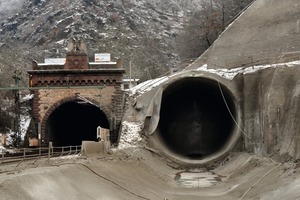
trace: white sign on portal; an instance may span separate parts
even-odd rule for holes
[[[95,62],[110,62],[111,60],[111,54],[109,53],[96,53],[95,56]]]

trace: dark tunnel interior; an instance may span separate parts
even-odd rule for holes
[[[220,84],[221,90],[217,82],[213,80],[204,78],[185,78],[173,83],[164,90],[161,107],[160,116],[160,121],[158,125],[158,131],[165,145],[175,154],[191,159],[201,159],[222,149],[231,137],[235,126],[235,124],[227,108],[223,97],[222,96],[221,89],[223,93],[227,104],[233,116],[236,117],[236,110],[233,98],[228,90]]]
[[[46,128],[46,132],[48,140],[53,143],[54,146],[67,146],[80,145],[83,140],[93,141],[97,141],[97,127],[100,126],[104,128],[109,128],[109,123],[104,113],[97,107],[93,105],[84,102],[76,101],[72,101],[63,104],[58,107],[50,116],[47,121]]]

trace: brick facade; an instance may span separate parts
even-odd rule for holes
[[[47,145],[48,142],[46,136],[46,124],[49,117],[54,110],[64,103],[76,100],[81,97],[100,107],[101,111],[105,114],[110,124],[111,143],[116,143],[117,142],[120,125],[123,114],[123,94],[121,88],[123,75],[125,72],[120,61],[115,63],[111,62],[106,64],[104,63],[88,63],[87,55],[81,52],[72,52],[67,54],[66,60],[65,64],[59,64],[55,65],[51,64],[39,64],[33,61],[33,70],[28,70],[30,86],[34,95],[32,108],[33,118],[37,127],[39,123],[41,138],[41,145]]]

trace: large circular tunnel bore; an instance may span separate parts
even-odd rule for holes
[[[61,105],[56,109],[54,111],[47,120],[46,129],[47,136],[49,141],[52,141],[54,146],[59,146],[80,145],[83,140],[96,141],[97,133],[97,127],[100,126],[104,128],[109,128],[109,124],[107,119],[104,113],[97,107],[93,105],[81,102],[71,101]]]
[[[221,90],[220,89],[217,81],[205,78],[185,78],[173,83],[165,89],[163,94],[160,115],[160,121],[158,125],[158,129],[162,139],[166,146],[174,153],[189,159],[203,159],[203,158],[219,151],[223,148],[231,137],[235,124],[228,110],[229,109],[234,117],[236,114],[236,110],[233,98],[230,92],[225,87],[220,84]],[[221,92],[222,91],[226,100],[225,102]],[[225,106],[227,102],[228,107]]]

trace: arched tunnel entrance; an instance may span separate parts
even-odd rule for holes
[[[81,145],[83,140],[96,141],[97,133],[97,127],[100,126],[104,128],[109,128],[109,123],[106,116],[97,106],[81,101],[71,101],[63,104],[56,108],[49,117],[46,124],[46,132],[48,140],[52,142],[56,146],[60,146]]]
[[[235,123],[232,117],[236,117],[237,112],[234,99],[230,91],[224,86],[215,80],[206,78],[198,78],[188,77],[176,81],[169,85],[164,91],[162,99],[160,114],[160,119],[157,130],[165,146],[174,154],[187,159],[196,160],[200,160],[220,151],[229,141],[232,137],[235,127]]]

